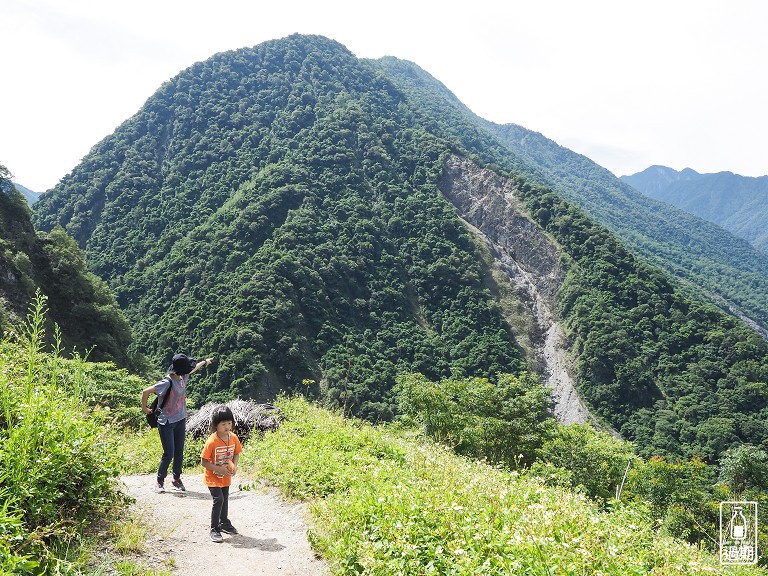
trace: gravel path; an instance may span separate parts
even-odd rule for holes
[[[257,574],[261,576],[327,576],[329,572],[324,562],[315,556],[307,540],[304,505],[290,503],[283,499],[277,490],[239,490],[235,476],[229,499],[229,517],[239,531],[238,535],[222,534],[225,542],[216,544],[209,540],[209,530],[212,501],[209,491],[202,483],[202,475],[197,473],[182,476],[188,492],[155,494],[151,489],[154,483],[154,475],[134,475],[121,477],[125,493],[136,499],[134,507],[152,517],[145,559],[152,565],[167,569],[169,558],[173,558],[173,573],[182,576],[195,576],[218,573],[234,575]]]

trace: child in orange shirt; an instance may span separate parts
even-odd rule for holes
[[[238,534],[228,517],[228,505],[229,489],[232,477],[236,472],[242,446],[238,438],[232,431],[234,424],[234,417],[230,408],[223,405],[214,409],[211,419],[211,435],[207,440],[201,453],[201,464],[204,468],[204,484],[208,487],[213,499],[213,506],[211,516],[210,538],[214,542],[219,543],[224,542],[220,532],[231,534]]]

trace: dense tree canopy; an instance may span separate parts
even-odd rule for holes
[[[26,314],[28,306],[38,290],[47,297],[48,321],[59,325],[61,344],[66,352],[76,351],[82,355],[88,354],[93,360],[110,360],[125,366],[129,361],[128,348],[131,341],[130,327],[108,286],[98,276],[87,270],[84,255],[72,238],[59,226],[46,235],[38,236],[30,220],[31,212],[25,200],[12,184],[10,172],[0,164],[0,331],[14,330]],[[51,339],[56,331],[49,329],[47,333]]]
[[[459,453],[486,459],[492,463],[506,465],[510,470],[530,465],[537,457],[542,446],[556,431],[556,423],[551,413],[551,394],[537,380],[526,373],[517,376],[502,373],[495,384],[484,378],[454,378],[433,382],[421,374],[404,374],[398,377],[396,388],[402,414],[422,426],[426,436],[451,446]]]
[[[280,388],[294,389],[313,379],[326,399],[370,418],[390,418],[395,404],[390,391],[398,371],[419,371],[437,379],[453,374],[491,377],[498,372],[516,372],[524,367],[513,336],[482,280],[481,262],[471,235],[436,189],[446,145],[422,127],[402,95],[387,79],[334,42],[322,38],[296,37],[219,55],[195,65],[164,85],[135,116],[104,141],[54,191],[36,203],[37,221],[45,230],[60,223],[85,247],[91,267],[112,285],[137,331],[137,349],[150,355],[160,367],[175,350],[220,355],[217,371],[197,388],[200,398],[239,395],[268,399]]]
[[[630,249],[679,280],[682,288],[699,299],[711,301],[728,312],[743,314],[768,332],[768,255],[718,227],[686,212],[646,197],[588,158],[559,145],[541,134],[514,124],[498,125],[475,116],[439,82],[414,64],[389,57],[373,62],[387,73],[417,106],[442,132],[485,164],[496,166],[554,191],[579,207],[594,221],[607,227]]]
[[[591,407],[628,439],[635,441],[643,454],[699,456],[712,463],[728,448],[745,441],[766,445],[765,421],[768,415],[768,343],[757,332],[711,306],[682,296],[662,273],[631,255],[607,230],[591,222],[585,215],[556,195],[525,184],[520,188],[539,223],[555,236],[574,260],[558,298],[577,361],[580,391]]]
[[[60,225],[85,249],[89,266],[112,287],[136,331],[135,350],[148,354],[159,370],[174,351],[218,356],[217,369],[198,379],[192,393],[198,400],[244,396],[267,399],[281,389],[307,391],[368,419],[390,418],[398,406],[392,390],[398,373],[419,373],[429,380],[499,384],[499,374],[519,375],[526,369],[515,336],[482,280],[486,272],[474,238],[436,188],[449,153],[458,153],[512,177],[532,219],[560,244],[567,277],[557,297],[577,368],[580,391],[594,411],[647,454],[698,455],[710,461],[743,440],[766,449],[766,342],[740,322],[701,302],[682,296],[669,277],[631,254],[615,236],[568,200],[587,177],[565,149],[550,149],[540,168],[511,144],[517,133],[480,122],[443,87],[412,65],[392,59],[361,61],[337,43],[320,37],[293,36],[250,48],[219,54],[186,70],[162,86],[136,114],[95,147],[77,168],[35,204],[35,221],[47,232]],[[625,211],[616,189],[583,189],[591,207],[601,204],[616,222]],[[574,174],[569,193],[530,183]],[[728,276],[732,267],[703,270],[690,278]],[[676,255],[686,241],[672,242],[665,233],[663,252]],[[694,255],[680,265],[693,271],[700,261]]]

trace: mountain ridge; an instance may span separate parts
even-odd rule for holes
[[[209,346],[207,334],[218,331],[213,343],[225,356],[206,393],[219,386],[255,398],[271,397],[275,390],[310,379],[321,392],[374,418],[389,413],[385,390],[370,399],[367,384],[359,394],[345,386],[350,370],[372,381],[383,377],[367,366],[356,366],[363,341],[375,349],[382,338],[393,343],[381,368],[390,382],[399,363],[435,376],[454,370],[520,369],[519,355],[489,296],[482,294],[473,243],[445,205],[422,182],[435,179],[440,151],[427,133],[411,127],[402,95],[386,80],[337,43],[322,37],[293,37],[222,55],[194,65],[163,86],[138,114],[94,148],[77,169],[37,205],[36,214],[42,229],[61,222],[85,248],[94,269],[113,283],[149,355],[162,358],[168,348]],[[233,84],[231,93],[198,88],[192,79],[199,74]],[[207,105],[227,112],[196,128],[195,115]],[[417,294],[421,319],[409,312],[404,295]],[[392,263],[392,271],[373,267],[380,259]],[[63,206],[79,197],[84,211]],[[273,305],[276,287],[287,306]],[[465,318],[474,317],[468,325],[451,320],[458,313]],[[138,216],[141,234],[129,231]],[[224,328],[212,316],[232,319]],[[94,185],[88,183],[93,174],[105,175]],[[309,252],[322,245],[323,258]],[[423,236],[437,224],[440,232]],[[316,286],[299,289],[307,281]],[[237,114],[249,116],[243,124]]]
[[[27,201],[30,206],[41,196],[42,192],[35,192],[20,184],[16,182],[13,182],[14,187],[22,194]]]
[[[678,279],[682,288],[694,296],[714,303],[729,313],[737,309],[765,335],[768,330],[768,258],[742,239],[701,218],[645,196],[588,158],[563,147],[539,133],[515,124],[500,125],[486,120],[467,110],[445,86],[416,64],[387,57],[376,62],[393,76],[404,91],[433,116],[448,119],[441,127],[456,140],[458,145],[470,150],[484,163],[522,176],[527,180],[555,190],[613,232],[632,250]]]
[[[768,228],[765,224],[768,213],[768,176],[746,177],[728,171],[706,174],[701,174],[688,168],[679,172],[671,168],[653,165],[646,170],[620,178],[648,197],[665,202],[717,225],[747,241],[762,253],[768,252]]]
[[[43,230],[62,224],[85,248],[91,267],[109,281],[133,323],[139,349],[164,366],[172,350],[218,354],[217,370],[198,379],[191,400],[225,400],[233,396],[269,399],[279,390],[300,391],[370,420],[391,419],[398,409],[393,384],[398,374],[416,371],[433,380],[537,371],[545,378],[546,340],[533,352],[526,343],[548,335],[508,321],[498,297],[487,287],[490,272],[474,232],[464,224],[440,183],[455,157],[513,190],[527,223],[559,247],[557,262],[564,274],[550,311],[563,328],[561,347],[582,396],[596,415],[650,454],[699,455],[711,461],[736,442],[749,438],[765,442],[766,401],[758,395],[741,405],[742,390],[765,387],[767,342],[738,321],[680,293],[673,280],[626,248],[624,241],[577,204],[578,198],[597,215],[603,206],[614,225],[644,197],[614,178],[605,185],[590,183],[589,173],[603,183],[608,171],[520,127],[498,127],[469,114],[448,90],[412,64],[394,59],[360,60],[339,43],[322,37],[297,35],[218,55],[188,68],[162,86],[137,113],[96,146],[64,180],[36,203],[35,219]],[[486,229],[491,254],[514,253],[519,248]],[[723,413],[725,404],[741,406],[736,413]],[[693,414],[690,404],[706,406]]]

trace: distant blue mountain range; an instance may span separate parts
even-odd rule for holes
[[[15,182],[13,183],[16,188],[26,199],[29,205],[32,205],[39,198],[42,193],[33,191],[18,183]]]
[[[689,168],[679,171],[663,166],[656,165],[630,176],[621,176],[622,180],[640,192],[652,198],[666,202],[718,225],[749,242],[756,248],[764,252],[768,252],[768,176],[754,177],[747,177],[728,172],[701,174]]]

